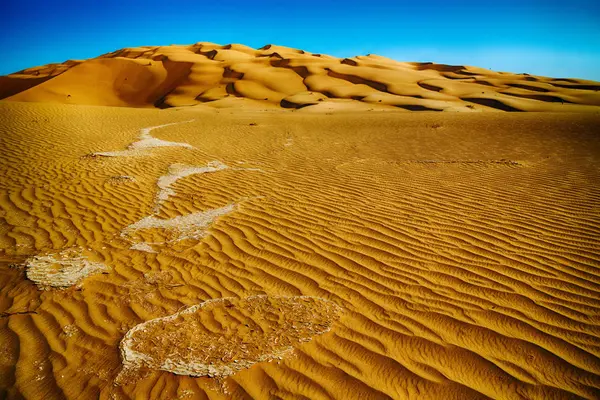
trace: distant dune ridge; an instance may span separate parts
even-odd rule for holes
[[[30,68],[0,78],[0,100],[133,107],[172,107],[207,106],[219,108],[273,108],[321,111],[337,110],[480,111],[537,111],[596,112],[600,104],[600,82],[575,79],[556,79],[531,75],[496,72],[476,67],[398,61],[375,55],[359,56],[343,59],[281,46],[267,45],[257,50],[240,44],[219,45],[202,42],[191,45],[152,46],[127,48],[86,60],[69,60],[62,63]]]

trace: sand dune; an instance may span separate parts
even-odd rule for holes
[[[134,107],[192,107],[284,109],[292,110],[306,108],[315,111],[348,110],[449,111],[518,111],[597,112],[600,105],[600,82],[577,79],[554,78],[492,71],[477,67],[411,62],[400,62],[376,55],[360,56],[343,59],[281,46],[268,45],[256,50],[246,46],[233,44],[223,46],[204,42],[191,45],[149,46],[123,49],[84,61],[69,60],[64,63],[31,68],[0,78],[0,100]],[[347,100],[342,106],[336,101]]]
[[[0,357],[0,398],[21,399],[414,399],[599,399],[600,379],[600,212],[598,115],[565,113],[372,113],[364,100],[321,98],[322,92],[292,94],[299,80],[269,84],[258,75],[251,81],[296,104],[319,103],[296,112],[263,111],[251,108],[228,111],[199,106],[170,109],[107,107],[46,103],[0,101]],[[190,76],[212,70],[214,62],[245,62],[244,77],[259,68],[296,68],[310,85],[338,85],[335,91],[380,96],[379,83],[390,91],[422,91],[439,97],[409,101],[446,102],[469,110],[458,97],[489,99],[468,91],[467,85],[505,91],[531,84],[531,92],[577,98],[575,86],[582,82],[519,79],[502,73],[478,78],[492,84],[466,83],[463,67],[400,63],[374,56],[353,58],[328,67],[335,59],[272,46],[258,50],[237,46],[198,45],[190,47],[132,49],[108,56],[160,63],[163,50],[172,62],[190,62]],[[66,265],[76,274],[85,262],[104,266],[101,271],[40,291],[35,260],[43,260],[44,280]],[[129,146],[146,139],[189,145],[134,148],[138,157],[89,156],[106,151],[130,151]],[[518,108],[531,104],[562,104],[504,95],[502,104]],[[85,65],[85,61],[24,92],[37,90]],[[188,92],[173,90],[164,100],[184,99]],[[404,84],[393,82],[394,71],[406,71]],[[144,360],[132,368],[129,348]],[[186,61],[190,51],[207,65]],[[288,67],[270,67],[272,60],[286,61]],[[238,79],[234,68],[227,74],[234,84]],[[239,97],[240,102],[269,102]],[[317,75],[327,67],[336,74]]]

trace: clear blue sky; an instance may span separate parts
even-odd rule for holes
[[[431,61],[443,63],[474,65],[501,71],[522,72],[559,77],[570,77],[600,80],[600,0],[492,0],[464,1],[416,0],[404,1],[371,0],[321,1],[305,0],[223,0],[209,1],[145,0],[85,0],[73,1],[51,0],[1,0],[0,5],[0,42],[1,50],[0,75],[37,65],[73,59],[90,58],[127,46],[182,44],[209,41],[221,44],[240,43],[255,47],[273,43],[342,57],[373,53],[404,61]]]

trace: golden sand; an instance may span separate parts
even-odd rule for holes
[[[191,45],[148,46],[123,49],[91,59],[31,68],[0,78],[0,99],[7,100],[132,107],[173,107],[253,109],[282,109],[309,112],[358,111],[377,110],[477,112],[500,111],[598,112],[600,104],[600,83],[588,80],[557,78],[494,71],[471,66],[396,61],[376,55],[359,56],[343,59],[280,46],[269,45],[256,49],[236,44],[223,46],[202,42]]]
[[[0,106],[0,399],[481,399],[597,399],[600,388],[600,118],[594,83],[493,73],[471,68],[400,63],[374,56],[341,60],[274,46],[260,49],[206,45],[130,49],[99,59],[25,71],[36,81]],[[140,67],[148,70],[129,86],[118,79],[122,92],[109,94],[103,87],[73,93],[67,102],[56,97],[79,77],[105,73],[119,79],[137,75]],[[540,113],[470,112],[499,110],[490,98],[519,109],[593,111],[588,113]],[[527,90],[524,81],[540,93],[570,100],[565,104],[510,95]],[[468,84],[488,87],[485,102],[468,101]],[[404,112],[409,104],[469,112]],[[194,106],[163,109],[152,107],[159,95],[171,106],[194,100]],[[398,69],[415,84],[394,82]],[[286,104],[318,103],[295,110],[283,109]],[[83,100],[91,105],[59,104]],[[312,93],[300,92],[308,84]]]

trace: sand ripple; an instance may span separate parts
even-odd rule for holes
[[[600,188],[598,176],[600,161],[599,116],[587,114],[515,113],[381,113],[331,114],[176,111],[0,102],[0,398],[163,399],[402,399],[597,399],[600,386]],[[223,300],[131,334],[133,350],[148,357],[150,368],[143,366],[134,380],[114,384],[123,359],[119,345],[133,327],[175,314],[207,299],[246,299],[255,295],[319,297],[339,305],[345,311],[328,333],[314,337],[311,330],[294,333],[275,303],[260,305],[258,317],[249,318],[251,302],[226,304]],[[161,139],[195,146],[144,150],[144,157],[82,158],[93,149],[124,149],[140,128],[199,117],[202,123],[173,125],[161,132]],[[43,267],[42,281],[64,266],[78,274],[87,261],[111,267],[75,283],[73,289],[40,291],[21,266],[38,256]],[[168,186],[173,192],[155,213],[158,180],[173,165],[206,167],[213,159],[231,167],[221,171],[189,175]],[[315,301],[299,318],[320,332],[317,317],[326,315]],[[246,355],[226,346],[242,337],[251,339],[257,350]],[[176,375],[187,372],[216,374],[227,365],[235,374],[219,377]],[[289,343],[281,347],[267,333],[282,328]],[[290,346],[295,350],[269,362],[257,362],[263,354],[275,354]],[[236,334],[223,343],[218,338],[229,325]],[[233,168],[240,159],[245,167],[259,167],[268,173]],[[211,62],[190,74],[210,72]],[[209,342],[200,348],[193,335]],[[66,254],[63,249],[85,249]]]

